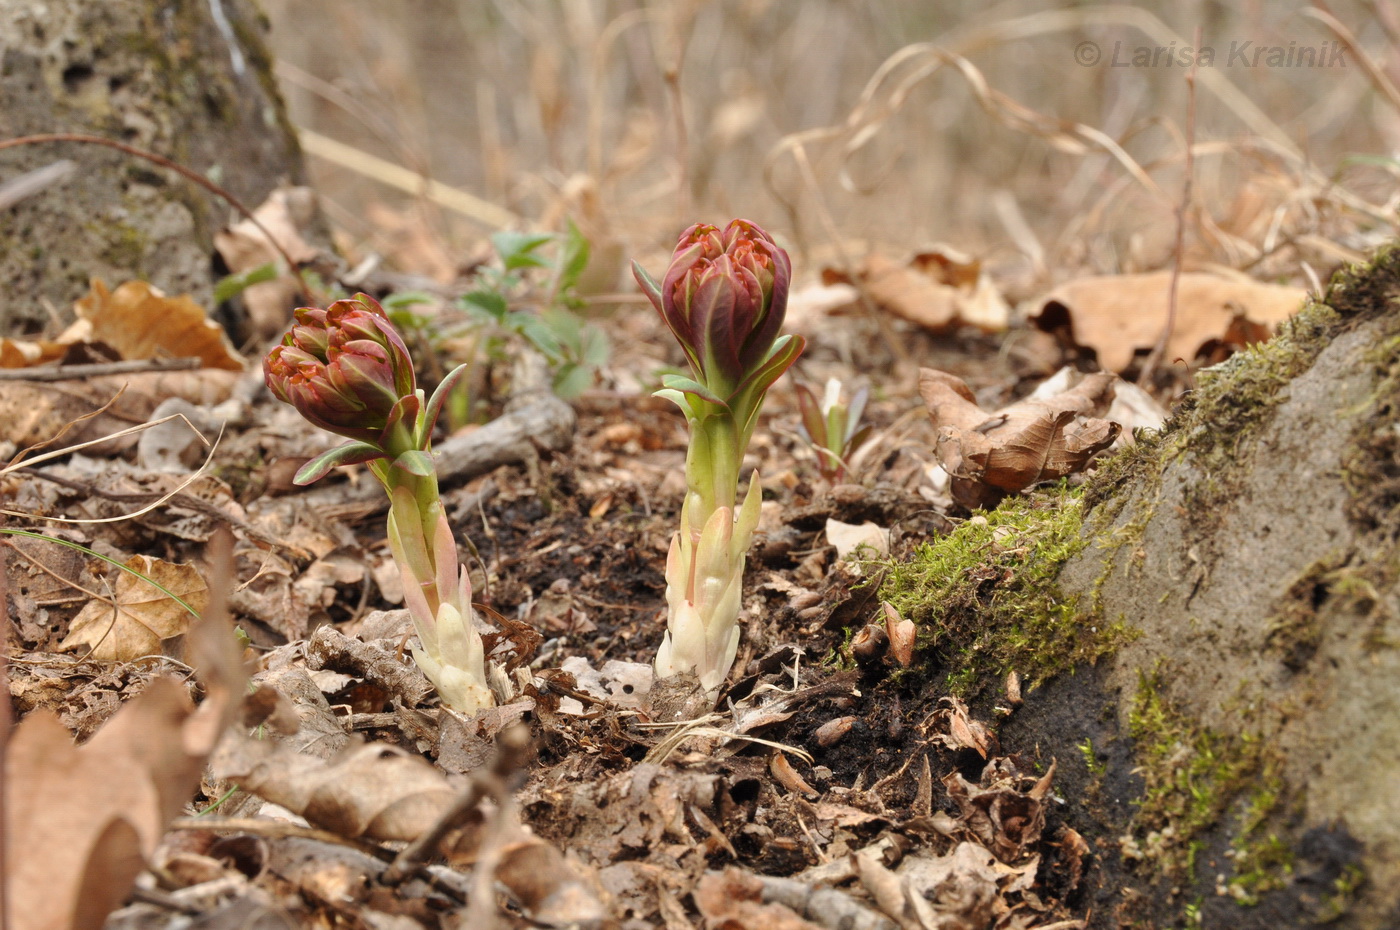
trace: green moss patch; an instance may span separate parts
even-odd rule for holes
[[[1156,675],[1142,674],[1130,711],[1129,726],[1145,787],[1124,854],[1150,864],[1170,880],[1192,882],[1196,877],[1199,857],[1231,810],[1238,810],[1226,856],[1233,861],[1233,876],[1219,890],[1243,904],[1253,904],[1262,892],[1284,886],[1293,869],[1294,856],[1290,845],[1270,826],[1282,809],[1283,783],[1262,739],[1250,736],[1227,736],[1202,727],[1163,698]]]
[[[990,676],[1002,676],[1014,669],[1033,684],[1109,653],[1131,634],[1122,624],[1105,625],[1075,597],[1064,596],[1056,580],[1062,566],[1088,543],[1081,533],[1083,508],[1079,491],[1062,484],[1027,497],[1008,499],[993,511],[973,516],[950,534],[923,545],[909,562],[891,565],[880,594],[920,627],[920,644],[932,657],[928,668],[945,673],[951,691],[966,694]]]

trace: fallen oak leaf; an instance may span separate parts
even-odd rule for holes
[[[1051,398],[1021,401],[990,415],[981,410],[966,383],[953,375],[932,369],[920,369],[920,390],[937,430],[935,452],[950,477],[954,499],[970,509],[992,506],[1005,496],[1046,480],[1053,480],[1083,469],[1094,455],[1110,446],[1120,433],[1120,424],[1097,418],[1113,400],[1115,376],[1105,371],[1089,375],[1078,385]]]
[[[186,604],[197,613],[204,611],[209,599],[209,588],[194,565],[181,565],[138,554],[126,562],[126,567],[144,578],[123,571],[117,580],[113,602],[94,600],[86,605],[72,621],[69,633],[60,645],[61,650],[70,650],[82,646],[89,646],[88,657],[98,661],[120,662],[160,653],[163,642],[185,632],[193,618]]]
[[[225,740],[210,764],[215,775],[304,817],[311,824],[345,837],[410,843],[427,834],[438,840],[437,849],[458,865],[474,861],[481,847],[483,829],[504,830],[502,856],[493,873],[531,913],[559,916],[560,909],[584,920],[601,913],[601,906],[576,867],[556,848],[513,820],[487,826],[477,809],[458,826],[436,835],[444,816],[454,817],[463,795],[448,782],[444,773],[420,757],[381,743],[356,743],[329,761],[310,756],[282,744],[242,736]]]

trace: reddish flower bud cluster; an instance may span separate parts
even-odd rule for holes
[[[307,420],[320,427],[357,440],[383,446],[386,430],[417,411],[404,410],[403,399],[415,397],[416,383],[409,351],[378,302],[364,293],[352,299],[337,301],[325,309],[301,308],[295,311],[296,324],[264,360],[265,380],[270,390],[280,399],[292,405]]]
[[[659,289],[642,280],[645,290],[686,352],[697,379],[720,397],[728,397],[768,356],[783,323],[791,276],[790,258],[762,228],[746,220],[735,219],[722,230],[710,224],[697,224],[683,232]]]

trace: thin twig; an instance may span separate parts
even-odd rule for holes
[[[1322,0],[1314,0],[1313,8],[1301,11],[1303,16],[1317,20],[1327,27],[1353,54],[1359,66],[1373,86],[1392,107],[1400,112],[1400,90],[1375,61],[1370,58],[1355,36],[1330,10]]]
[[[259,542],[300,554],[305,554],[287,541],[271,535],[223,510],[211,502],[177,489],[175,492],[111,492],[91,483],[68,478],[24,466],[14,470],[20,474],[50,482],[70,490],[118,503],[169,503],[173,507],[194,511],[239,531]],[[24,514],[6,511],[12,515],[24,516],[35,520],[54,519],[41,514]],[[144,510],[125,517],[130,518],[142,515]]]
[[[163,372],[200,369],[204,362],[197,357],[141,359],[112,362],[5,369],[0,369],[0,381],[23,381],[46,382],[85,379],[110,375],[150,372]]]
[[[269,818],[222,818],[192,817],[179,819],[170,824],[170,830],[190,830],[215,832],[226,831],[252,834],[272,838],[297,838],[352,848],[371,857],[387,862],[393,859],[394,853],[367,841],[344,836],[330,831]]]
[[[203,175],[161,155],[106,137],[79,133],[46,133],[0,141],[0,150],[15,147],[53,142],[72,142],[105,146],[135,157],[143,159],[173,171],[212,194],[223,199],[253,224],[287,264],[288,272],[296,276],[302,295],[309,301],[315,301],[315,294],[305,279],[301,268],[280,242],[253,212],[232,194]]]
[[[1193,149],[1196,124],[1196,92],[1197,58],[1186,76],[1187,96],[1187,117],[1185,129],[1185,144],[1184,177],[1182,198],[1177,210],[1177,221],[1173,257],[1173,267],[1169,286],[1166,321],[1160,336],[1146,360],[1138,380],[1140,386],[1149,387],[1165,355],[1176,322],[1179,284],[1183,261],[1185,227],[1191,204],[1194,167]],[[1197,25],[1194,38],[1194,48],[1201,48],[1202,28]]]

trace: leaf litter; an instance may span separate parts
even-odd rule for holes
[[[648,664],[665,617],[661,566],[680,497],[684,423],[637,397],[638,373],[656,367],[657,320],[620,315],[604,389],[579,397],[573,439],[456,480],[444,501],[456,526],[477,545],[472,567],[479,605],[500,632],[486,646],[507,671],[493,686],[502,705],[468,718],[440,707],[407,653],[409,634],[374,503],[358,492],[369,478],[351,467],[322,493],[294,490],[286,477],[327,442],[258,401],[256,380],[214,369],[133,376],[120,422],[146,422],[173,396],[191,421],[231,426],[207,476],[157,515],[79,530],[55,530],[157,577],[183,599],[195,600],[213,536],[232,532],[232,576],[213,574],[212,600],[228,599],[244,645],[241,661],[227,635],[211,646],[208,620],[188,628],[170,598],[121,575],[104,600],[73,592],[102,586],[95,560],[25,539],[6,550],[18,640],[34,650],[11,661],[10,690],[25,719],[9,744],[7,843],[28,870],[7,878],[40,925],[99,926],[110,907],[112,927],[169,927],[176,914],[197,913],[213,923],[401,927],[448,925],[699,927],[1064,928],[1085,926],[1095,849],[1067,820],[1054,793],[1058,761],[1003,752],[996,721],[906,674],[920,659],[917,627],[879,599],[875,550],[897,558],[951,526],[948,515],[1090,467],[1094,455],[1161,410],[1134,394],[1133,413],[1109,413],[1114,396],[1134,393],[1107,374],[1065,379],[1029,397],[1026,371],[1053,371],[1066,354],[1093,352],[1106,369],[1125,370],[1161,331],[1112,329],[1122,301],[1146,301],[1163,282],[1126,276],[1063,285],[1043,301],[1036,324],[1062,337],[1057,351],[1036,342],[1020,359],[984,336],[1017,325],[993,273],[981,263],[942,246],[900,264],[873,256],[854,276],[830,278],[853,291],[812,307],[810,381],[843,372],[834,359],[853,348],[878,361],[880,338],[858,319],[825,341],[818,336],[863,287],[930,365],[919,383],[932,420],[917,414],[910,383],[868,404],[873,437],[860,451],[870,484],[834,484],[812,473],[794,396],[781,394],[752,440],[768,497],[745,585],[744,643],[719,711],[685,727],[663,720]],[[116,445],[0,479],[0,495],[35,521],[80,513],[116,516],[164,493],[190,461],[165,437],[125,467]],[[1295,295],[1192,279],[1183,275],[1183,328],[1168,350],[1194,360],[1265,336]],[[21,447],[49,437],[116,391],[95,379],[58,393],[22,381],[5,439]],[[5,343],[5,365],[50,362],[75,350]],[[245,273],[261,268],[258,236],[235,229],[247,254],[229,261]],[[263,213],[294,236],[294,193]],[[163,296],[131,287],[134,313],[166,312]],[[1018,676],[1008,676],[1005,714],[1020,705]],[[111,421],[88,423],[83,438],[98,438]],[[277,301],[262,289],[260,316]]]

